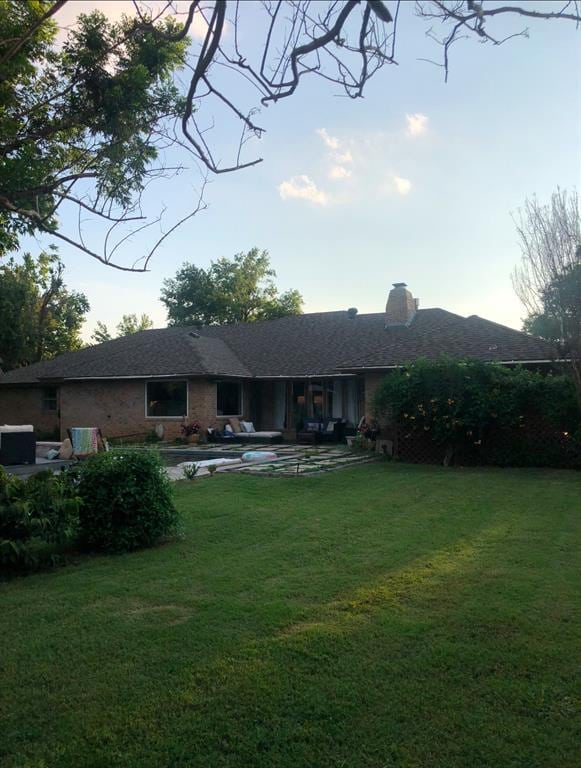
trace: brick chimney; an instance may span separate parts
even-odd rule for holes
[[[408,325],[412,320],[419,305],[419,300],[414,298],[404,282],[393,283],[393,287],[390,291],[386,305],[385,316],[386,327],[394,325]]]

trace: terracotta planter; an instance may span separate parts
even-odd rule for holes
[[[188,435],[187,440],[189,444],[198,444],[200,436],[199,433],[197,434]]]

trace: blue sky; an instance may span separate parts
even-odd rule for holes
[[[333,310],[356,306],[360,312],[382,311],[391,282],[405,280],[423,307],[439,306],[464,315],[475,314],[518,328],[523,311],[512,289],[510,275],[520,255],[511,215],[531,194],[547,200],[556,187],[581,187],[581,32],[566,22],[530,22],[530,38],[517,38],[498,48],[463,40],[453,50],[448,84],[439,68],[417,59],[440,55],[436,46],[423,35],[427,24],[413,17],[406,5],[399,31],[397,66],[383,68],[370,83],[365,98],[355,101],[340,97],[325,81],[307,78],[294,97],[264,111],[257,119],[269,130],[263,140],[248,150],[265,158],[259,167],[214,179],[206,191],[207,209],[169,238],[153,260],[149,274],[124,274],[106,267],[64,245],[60,247],[69,286],[84,291],[92,304],[85,337],[98,319],[114,326],[124,312],[149,313],[158,327],[165,324],[165,312],[158,299],[162,279],[173,276],[184,260],[206,267],[212,259],[257,247],[269,250],[281,289],[298,288],[305,298],[305,311]],[[194,199],[197,176],[184,174],[158,188],[155,195],[172,210],[181,210]],[[227,146],[231,129],[219,125],[215,138]],[[117,15],[121,5],[82,3]]]

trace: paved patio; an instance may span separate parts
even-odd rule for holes
[[[345,446],[315,446],[256,444],[251,446],[215,445],[210,444],[202,446],[196,446],[196,450],[205,451],[213,458],[218,453],[224,453],[225,457],[231,457],[235,453],[242,454],[249,450],[275,452],[278,459],[265,462],[219,466],[216,471],[221,472],[231,472],[272,476],[292,476],[322,473],[377,460],[379,455],[372,453],[353,452]],[[168,473],[173,480],[183,479],[183,472],[180,466],[168,467]],[[202,467],[196,477],[208,476],[209,472]],[[184,448],[184,461],[187,461],[187,452],[193,449]]]

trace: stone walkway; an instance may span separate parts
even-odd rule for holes
[[[258,444],[253,444],[250,450],[275,452],[277,456],[276,460],[265,462],[219,466],[216,471],[273,476],[292,476],[322,473],[375,460],[379,457],[375,454],[352,452],[345,446],[313,446]],[[237,452],[241,454],[250,449],[249,446],[242,446],[236,451],[232,445],[223,446],[210,445],[195,447],[201,451],[205,449],[210,454],[221,452],[229,456]],[[168,467],[168,473],[172,479],[176,480],[184,478],[181,467]],[[196,477],[203,477],[209,474],[207,470],[201,469]]]

